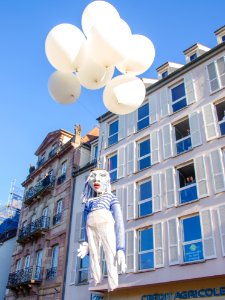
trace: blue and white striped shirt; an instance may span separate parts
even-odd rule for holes
[[[86,202],[84,210],[84,214],[85,236],[85,240],[88,241],[87,239],[86,226],[88,214],[94,210],[105,209],[109,210],[112,214],[113,217],[115,221],[115,225],[116,241],[117,251],[121,250],[125,251],[125,241],[124,224],[121,210],[119,202],[114,194],[110,193],[105,193],[99,197],[91,198]]]

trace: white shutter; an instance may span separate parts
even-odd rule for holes
[[[201,226],[202,235],[204,254],[204,258],[206,259],[215,258],[216,256],[215,244],[213,230],[212,221],[211,210],[209,209],[210,210],[205,210],[200,212],[200,216]]]
[[[101,153],[101,150],[106,148],[107,146],[107,142],[108,134],[107,129],[108,131],[108,124],[105,122],[101,123],[100,123],[99,140],[99,146],[98,144],[99,153]]]
[[[214,105],[211,103],[210,103],[202,107],[203,112],[204,126],[205,126],[206,140],[208,141],[218,137],[218,131],[216,119]]]
[[[217,65],[219,76],[220,86],[221,88],[225,86],[225,57],[224,56],[220,57],[217,61]]]
[[[136,197],[135,193],[136,193],[135,185],[136,184],[132,183],[127,186],[127,220],[131,220],[135,218],[135,203]]]
[[[123,147],[121,148],[119,148],[118,151],[118,179],[123,177],[125,176],[124,172],[125,174],[125,148]]]
[[[161,198],[161,174],[153,174],[152,177],[152,194],[153,212],[161,211],[160,210],[162,209]]]
[[[205,162],[205,158],[204,156],[200,156],[196,158],[195,157],[194,162],[195,169],[197,188],[198,194],[198,198],[202,198],[208,196],[209,194],[208,189],[208,185],[206,173]]]
[[[219,83],[216,67],[215,62],[210,63],[207,67],[208,73],[208,74],[210,85],[211,92],[213,92],[219,89]]]
[[[221,241],[222,249],[223,256],[225,256],[225,205],[221,205],[223,206],[218,207],[217,213],[218,213],[219,224],[220,232]]]
[[[156,268],[163,267],[164,265],[164,260],[163,243],[163,234],[162,223],[158,223],[153,225],[154,241],[154,267]]]
[[[137,112],[135,111],[126,115],[126,122],[127,132],[127,136],[131,135],[132,134],[136,131],[136,118]]]
[[[135,234],[134,230],[131,230],[126,232],[126,262],[127,268],[126,272],[134,272],[135,268]]]
[[[158,130],[156,130],[152,132],[150,138],[151,148],[150,146],[151,150],[151,165],[155,164],[159,162],[159,145]]]
[[[202,144],[201,129],[199,119],[199,114],[196,112],[194,112],[189,115],[189,121],[190,127],[191,139],[192,147],[195,147]]]
[[[106,169],[106,160],[105,156],[102,156],[99,158],[98,165],[97,167],[101,169]]]
[[[163,146],[163,155],[164,159],[166,159],[172,156],[173,149],[172,140],[173,142],[172,135],[172,128],[171,124],[167,124],[162,128]]]
[[[122,187],[117,187],[116,192],[116,196],[118,201],[119,201],[123,217],[124,218],[125,201],[124,196],[124,188]]]
[[[155,93],[156,94],[151,94],[149,97],[149,112],[150,124],[151,124],[157,121],[158,119],[157,105],[158,103],[157,94]]]
[[[124,138],[125,138],[126,131],[125,133],[126,127],[126,115],[119,115],[119,124],[118,139],[120,140]]]
[[[135,169],[135,144],[136,143],[133,142],[129,143],[126,147],[127,163],[127,175],[134,173]]]
[[[79,242],[80,241],[81,233],[81,227],[83,215],[83,210],[82,212],[78,212],[76,213],[75,226],[75,233],[74,240],[75,242]]]
[[[75,284],[76,282],[76,263],[79,263],[80,259],[78,258],[77,257],[77,252],[75,249],[72,253],[72,258],[71,271],[70,280],[70,284]]]
[[[178,220],[179,219],[175,218],[167,221],[168,227],[168,233],[169,259],[169,265],[172,265],[179,264],[179,225]]]
[[[169,115],[169,101],[168,96],[167,87],[163,87],[165,88],[161,88],[160,93],[160,100],[161,116],[162,118],[168,115]]]
[[[224,172],[224,168],[222,156],[222,153],[220,149],[219,149],[212,151],[210,154],[210,158],[212,173],[214,189],[215,194],[225,190]]]
[[[168,208],[176,205],[176,197],[175,180],[175,170],[172,166],[171,168],[166,169],[165,174],[166,186],[166,204]]]
[[[194,88],[194,84],[193,80],[192,75],[193,74],[189,73],[185,75],[184,80],[185,90],[187,103],[188,105],[196,101],[195,91]]]

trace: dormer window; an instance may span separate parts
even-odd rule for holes
[[[222,27],[218,29],[214,32],[216,36],[217,40],[218,45],[219,44],[224,42],[225,40],[225,26],[222,26]]]
[[[163,77],[161,78],[166,78],[168,75],[168,71],[164,71],[161,76]]]
[[[190,55],[190,62],[196,59],[197,57],[197,53],[192,53],[194,54]]]
[[[225,36],[224,34],[221,38],[222,42],[224,42],[225,40]]]

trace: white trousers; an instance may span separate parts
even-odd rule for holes
[[[105,257],[107,267],[108,279],[108,290],[113,290],[118,287],[118,274],[117,269],[116,246],[116,241],[114,224],[115,222],[112,216],[111,212],[105,209],[100,209],[91,212],[88,216],[86,225],[88,240],[90,260],[90,274],[96,284],[100,283],[102,279],[101,258],[101,245],[102,245]]]

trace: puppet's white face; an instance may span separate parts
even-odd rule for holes
[[[107,191],[107,187],[109,186],[110,182],[110,178],[109,173],[105,170],[93,170],[95,171],[91,171],[90,175],[88,180],[90,185],[95,192],[99,193],[103,193]]]

